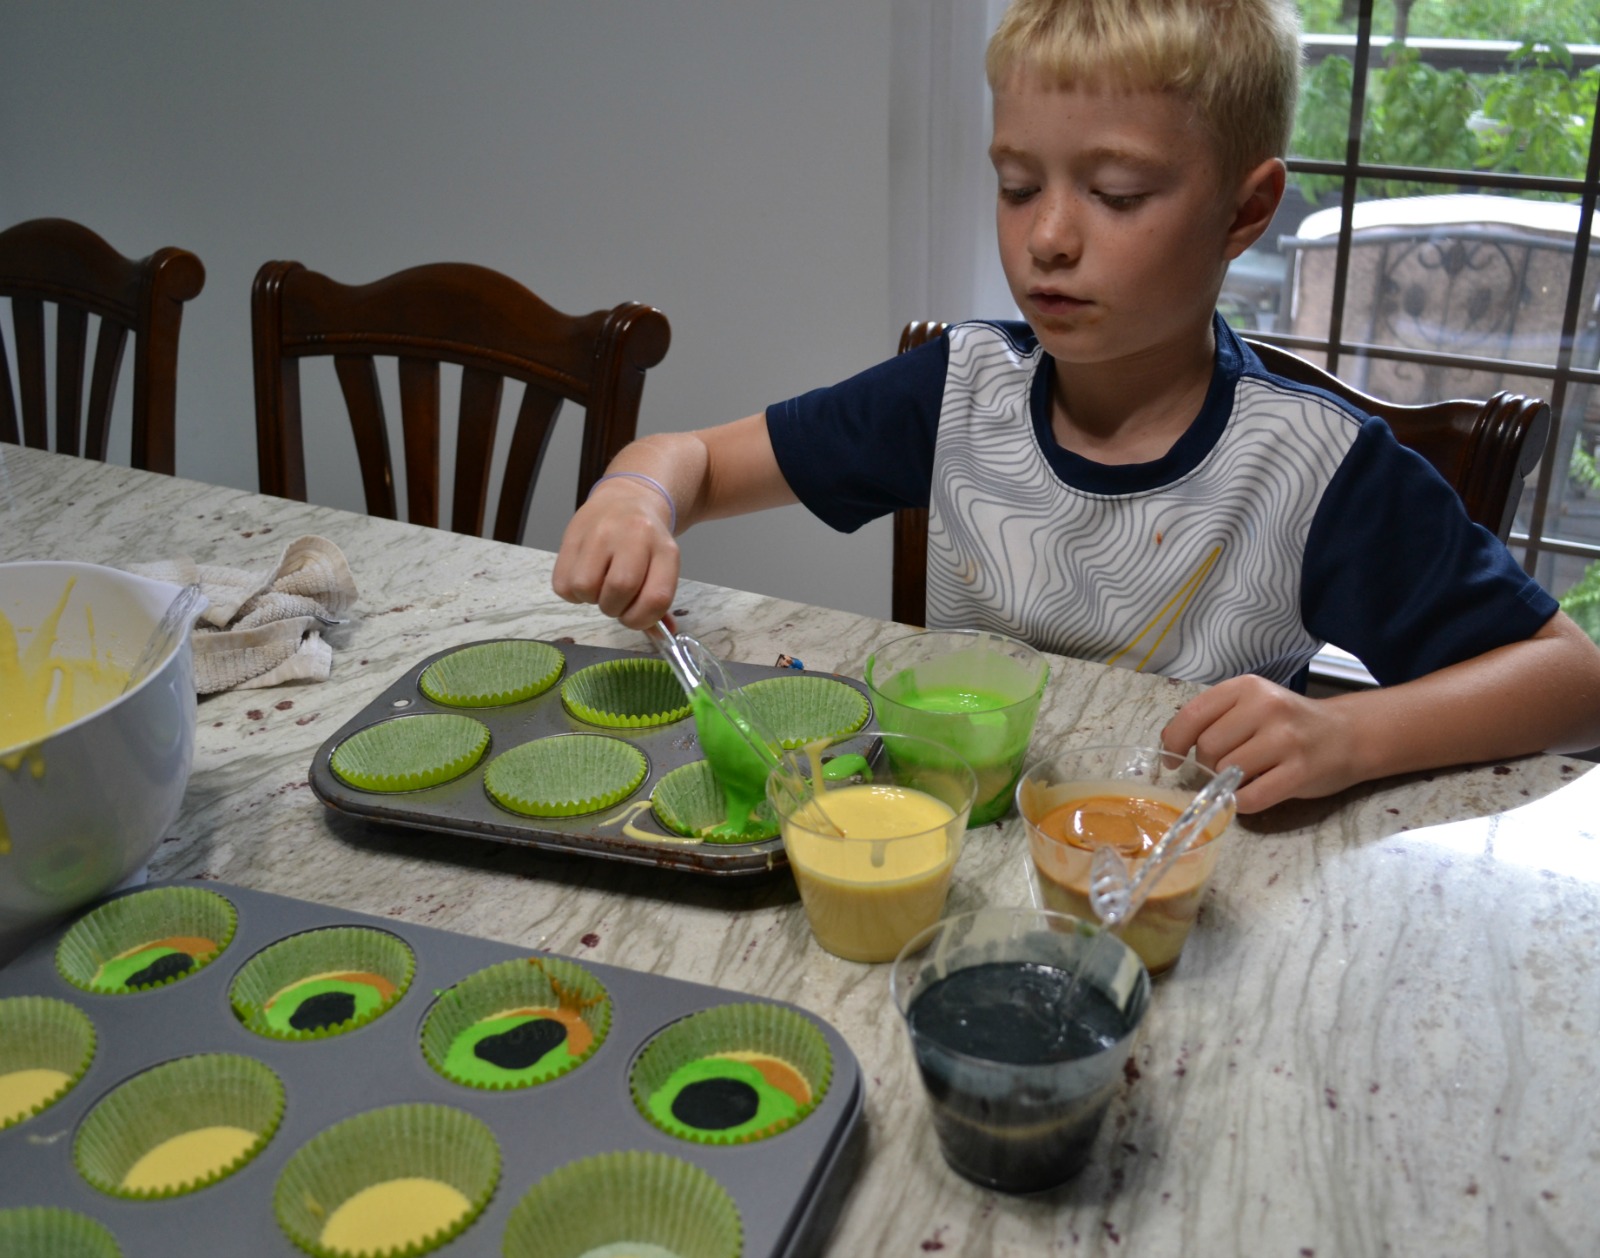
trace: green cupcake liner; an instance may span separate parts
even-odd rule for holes
[[[409,946],[397,936],[367,927],[325,927],[290,936],[267,947],[241,967],[230,988],[230,1001],[235,1013],[248,1029],[267,1038],[297,1041],[326,1038],[362,1028],[392,1008],[406,993],[415,971],[415,958]]]
[[[342,781],[353,788],[380,793],[395,793],[419,790],[445,783],[462,775],[479,762],[490,744],[489,729],[472,717],[446,713],[420,713],[387,719],[358,731],[336,746],[330,758],[330,770]]]
[[[609,807],[630,795],[647,776],[649,765],[643,751],[619,738],[604,735],[566,734],[538,739],[510,749],[492,760],[485,769],[484,786],[492,800],[514,813],[534,817],[576,816]]]
[[[552,686],[565,664],[564,654],[552,643],[530,640],[510,640],[483,643],[463,648],[430,663],[419,678],[419,688],[428,698],[443,705],[459,707],[485,707],[505,705],[533,698]]]
[[[63,1098],[79,1082],[94,1059],[97,1036],[91,1019],[75,1006],[58,999],[39,996],[19,996],[0,1000],[0,1132],[37,1114]],[[0,1253],[10,1252],[0,1245]]]
[[[596,1156],[569,1163],[534,1184],[514,1206],[507,1221],[502,1252],[505,1258],[596,1258],[637,1254],[641,1258],[739,1258],[743,1242],[742,1220],[733,1198],[706,1170],[662,1153],[631,1150]]]
[[[575,963],[557,957],[531,957],[505,961],[475,973],[442,994],[424,1021],[421,1038],[423,1053],[430,1066],[445,1077],[465,1086],[490,1090],[521,1088],[543,1083],[574,1070],[593,1055],[609,1033],[612,1011],[610,997],[598,979]],[[552,1010],[559,1019],[529,1017],[526,1010]],[[578,1043],[580,1034],[587,1034],[588,1043]]]
[[[232,940],[238,919],[234,907],[223,895],[193,887],[161,887],[142,891],[103,903],[73,925],[56,948],[56,968],[64,979],[78,988],[99,994],[123,994],[163,986],[193,975],[219,956]]]
[[[697,1143],[726,1145],[768,1138],[800,1122],[822,1101],[831,1078],[832,1055],[824,1036],[808,1018],[783,1006],[753,1002],[718,1005],[673,1023],[648,1043],[632,1067],[630,1087],[636,1107],[649,1122],[672,1136]],[[796,1099],[767,1079],[754,1063],[737,1059],[736,1054],[758,1054],[777,1059],[799,1074],[809,1089],[809,1098]],[[693,1103],[706,1103],[716,1110],[716,1122],[698,1126],[685,1119],[684,1093],[690,1090]]]
[[[719,835],[711,832],[727,819],[728,807],[722,790],[708,761],[696,760],[670,771],[658,781],[651,794],[652,812],[663,827],[679,835],[702,838],[707,842],[722,844],[754,843],[775,837],[779,830],[779,821],[769,802],[764,803],[753,814],[751,827],[739,834]]]
[[[454,1107],[432,1104],[403,1104],[360,1113],[319,1133],[293,1154],[281,1171],[274,1193],[274,1210],[278,1223],[296,1246],[318,1258],[349,1258],[361,1254],[381,1254],[388,1258],[412,1258],[445,1244],[466,1230],[484,1209],[498,1185],[501,1163],[500,1149],[490,1128],[479,1119]],[[464,1198],[464,1207],[452,1215],[442,1214],[437,1225],[424,1235],[396,1237],[369,1247],[340,1243],[340,1231],[349,1215],[377,1196],[381,1221],[381,1196],[386,1190],[414,1197],[421,1185],[402,1182],[419,1180],[446,1186]]]
[[[785,750],[797,749],[813,742],[834,740],[854,733],[864,726],[871,711],[866,697],[854,687],[832,678],[816,676],[771,677],[747,684],[739,689]]]
[[[681,720],[691,712],[688,697],[664,660],[642,657],[605,661],[577,671],[562,684],[561,693],[565,707],[573,716],[591,725],[614,729],[654,728]]]
[[[235,1173],[263,1150],[278,1128],[284,1109],[284,1087],[276,1074],[262,1062],[235,1054],[203,1054],[174,1060],[139,1073],[107,1094],[85,1117],[74,1140],[73,1159],[80,1174],[92,1186],[106,1195],[135,1200],[167,1199],[196,1191]],[[217,1127],[239,1129],[248,1135],[232,1151],[196,1151],[189,1166],[173,1177],[145,1182],[140,1163],[148,1153],[198,1132]]]
[[[122,1251],[113,1234],[101,1223],[76,1211],[55,1207],[29,1206],[0,1210],[0,1253],[9,1258],[122,1258]]]

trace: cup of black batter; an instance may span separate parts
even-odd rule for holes
[[[944,1159],[961,1175],[985,1187],[1012,1193],[1038,1192],[1058,1186],[1085,1166],[1149,1002],[1150,975],[1136,953],[1100,926],[1063,914],[1021,907],[984,909],[944,919],[911,938],[896,960],[890,974],[891,996],[904,1019]]]

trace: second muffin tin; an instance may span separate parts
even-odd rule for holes
[[[470,977],[496,965],[553,959],[551,955],[212,881],[154,884],[110,898],[107,908],[172,888],[200,890],[231,905],[237,924],[214,959],[164,985],[121,994],[90,990],[58,969],[58,948],[79,924],[55,930],[0,971],[0,1010],[19,997],[70,1005],[93,1027],[93,1056],[77,1083],[49,1107],[0,1131],[0,1226],[21,1207],[64,1209],[113,1235],[124,1258],[149,1258],[176,1253],[296,1258],[302,1255],[274,1214],[274,1196],[292,1160],[310,1144],[351,1121],[380,1117],[390,1105],[441,1106],[492,1135],[501,1156],[492,1196],[463,1233],[429,1252],[441,1258],[499,1258],[519,1204],[537,1184],[559,1185],[572,1169],[613,1153],[671,1161],[703,1173],[738,1209],[743,1258],[793,1258],[815,1252],[830,1226],[859,1153],[864,1083],[859,1064],[838,1031],[819,1017],[780,1002],[585,960],[569,960],[602,985],[613,1009],[603,1039],[581,1065],[535,1086],[497,1090],[462,1086],[428,1064],[423,1046],[429,1014]],[[165,1199],[129,1199],[92,1186],[74,1163],[74,1145],[103,1102],[133,1083],[197,1060],[197,1055],[216,1055],[278,1077],[284,1093],[281,1115],[253,1160],[204,1187]],[[813,1110],[776,1134],[744,1143],[702,1143],[676,1138],[645,1117],[630,1094],[630,1081],[645,1052],[694,1020],[747,1010],[803,1021],[826,1047],[831,1075]],[[283,1039],[252,1031],[229,1004],[248,965],[276,948],[329,928],[385,933],[415,955],[415,974],[391,1006],[367,1024],[325,1038]]]
[[[529,700],[493,707],[451,707],[436,702],[423,693],[418,681],[428,665],[465,647],[436,652],[413,666],[335,733],[317,751],[308,776],[314,792],[330,809],[396,825],[714,876],[753,876],[788,867],[780,837],[736,845],[687,840],[663,828],[649,808],[630,810],[630,806],[647,800],[662,776],[703,756],[693,719],[689,715],[663,726],[638,729],[604,729],[573,716],[562,702],[561,685],[576,672],[603,661],[654,658],[645,653],[559,642],[566,663],[551,687]],[[533,740],[568,734],[601,734],[621,739],[642,751],[649,765],[643,781],[622,801],[592,812],[568,817],[524,817],[494,803],[484,787],[484,772],[497,755]],[[341,780],[330,768],[330,758],[339,745],[360,731],[398,715],[445,712],[469,715],[489,728],[491,746],[474,768],[451,781],[419,790],[385,793],[358,789]],[[736,687],[771,678],[824,677],[869,695],[863,682],[841,675],[724,661],[723,668]],[[865,739],[875,727],[869,698],[867,722],[859,732]]]

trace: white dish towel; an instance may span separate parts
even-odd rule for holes
[[[270,687],[289,682],[318,682],[330,677],[334,648],[322,637],[323,626],[344,621],[357,599],[357,588],[345,556],[331,540],[307,535],[288,544],[270,568],[245,568],[197,563],[188,556],[127,566],[131,573],[181,584],[197,582],[210,603],[196,624],[193,641],[197,694]]]

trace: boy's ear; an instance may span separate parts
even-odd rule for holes
[[[1280,158],[1274,157],[1265,160],[1246,174],[1237,187],[1235,198],[1235,213],[1228,230],[1225,257],[1230,261],[1244,253],[1266,230],[1284,194],[1286,181],[1286,166]]]

